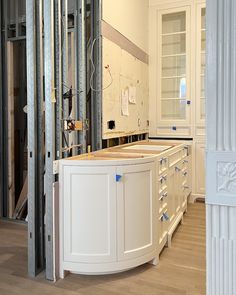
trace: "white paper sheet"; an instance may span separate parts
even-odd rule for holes
[[[123,90],[122,89],[121,98],[121,112],[123,116],[129,116],[129,92],[128,88]]]
[[[136,87],[134,86],[129,86],[129,103],[134,104],[136,104],[136,92],[137,94]]]

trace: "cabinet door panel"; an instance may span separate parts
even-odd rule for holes
[[[197,30],[196,39],[196,123],[199,124],[203,125],[205,122],[205,116],[206,112],[205,107],[205,68],[206,56],[205,52],[206,48],[206,29],[205,25],[206,17],[206,13],[205,4],[198,4],[196,7],[196,16],[197,14],[196,21],[196,26]]]
[[[116,195],[115,168],[111,167],[91,167],[69,166],[64,168],[63,208],[64,214],[64,260],[75,262],[92,262],[90,263],[115,261],[116,257]]]
[[[157,215],[157,203],[155,197],[155,163],[148,163],[148,164],[125,166],[117,168],[117,174],[122,176],[121,180],[117,184],[117,219],[118,241],[118,259],[121,260],[139,257],[146,254],[155,249],[156,242],[155,229],[156,220],[155,215]]]
[[[189,7],[161,10],[158,12],[157,45],[157,71],[156,75],[157,83],[157,126],[190,126],[191,114],[191,101],[190,78],[190,12]],[[157,127],[157,135],[163,136],[161,135]],[[175,134],[175,135],[179,136],[177,128]]]
[[[205,194],[205,143],[196,143],[195,146],[195,175],[196,189],[196,193],[199,194]]]

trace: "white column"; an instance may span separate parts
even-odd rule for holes
[[[207,196],[206,200],[207,206],[207,295],[236,295],[236,0],[207,0],[207,78],[206,82],[207,96]]]

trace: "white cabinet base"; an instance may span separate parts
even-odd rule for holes
[[[156,266],[159,260],[159,259],[157,255],[157,251],[156,250],[144,256],[139,257],[131,260],[111,263],[107,263],[91,264],[81,263],[63,262],[60,267],[60,278],[62,278],[63,279],[68,271],[72,273],[87,275],[96,275],[113,274],[130,270],[131,269],[146,263],[150,263]]]

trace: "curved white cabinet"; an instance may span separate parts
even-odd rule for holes
[[[126,270],[150,261],[156,265],[162,249],[166,244],[170,246],[172,234],[183,217],[183,214],[187,207],[187,199],[191,191],[190,177],[191,149],[183,144],[159,141],[144,141],[135,145],[130,144],[76,157],[60,160],[60,263],[60,275],[63,279],[65,271],[83,274],[101,274],[112,273]]]
[[[60,259],[60,276],[64,278],[64,271],[92,274],[110,273],[128,269],[152,260],[157,256],[156,229],[155,215],[157,210],[155,199],[156,159],[152,156],[145,159],[111,161],[98,161],[94,160],[88,161],[65,160],[61,162],[60,179],[60,209],[60,236]]]

